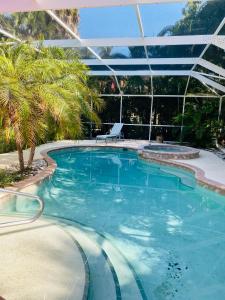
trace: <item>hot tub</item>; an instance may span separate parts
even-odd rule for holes
[[[170,159],[191,159],[199,157],[199,150],[194,148],[183,146],[174,145],[166,144],[158,145],[160,144],[151,144],[147,146],[144,146],[141,150],[141,155],[145,158],[149,158]]]

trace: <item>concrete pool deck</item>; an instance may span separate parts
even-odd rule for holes
[[[200,150],[200,154],[199,158],[192,159],[186,160],[175,160],[171,159],[166,161],[173,165],[188,168],[197,173],[197,178],[201,183],[201,179],[206,179],[206,187],[209,183],[209,187],[215,185],[215,191],[218,186],[218,190],[219,189],[223,188],[225,193],[225,161],[215,155],[211,152],[203,150]],[[97,144],[95,140],[80,140],[76,141],[70,140],[64,140],[62,141],[47,143],[37,147],[35,155],[35,159],[39,159],[43,158],[43,153],[49,150],[66,147],[81,146],[108,146],[130,148],[136,150],[140,149],[140,147],[144,145],[148,145],[149,142],[145,140],[127,140],[115,142],[98,142]],[[0,154],[0,168],[8,168],[12,166],[18,165],[17,152],[9,152],[11,153]],[[25,149],[24,153],[25,161],[28,159],[29,151]]]
[[[10,300],[60,300],[71,299],[83,300],[89,280],[85,265],[86,264],[79,247],[74,241],[56,222],[41,219],[32,224],[13,227],[1,228],[0,233],[1,245],[0,258],[1,262],[0,283],[0,299]],[[0,222],[11,221],[16,218],[1,216]]]

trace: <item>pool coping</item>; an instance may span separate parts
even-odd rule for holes
[[[41,182],[46,178],[50,177],[54,172],[57,167],[56,163],[48,154],[48,153],[59,150],[74,148],[109,148],[122,149],[126,149],[134,151],[138,153],[140,158],[146,161],[153,162],[160,164],[179,168],[190,172],[195,175],[196,180],[199,185],[222,195],[225,195],[225,185],[213,180],[206,177],[204,170],[196,166],[190,165],[181,161],[175,161],[171,159],[153,158],[147,158],[142,156],[140,149],[131,146],[111,145],[104,145],[99,144],[95,145],[77,145],[55,146],[41,151],[40,153],[45,161],[47,162],[47,167],[39,173],[34,176],[30,176],[23,180],[18,182],[11,186],[12,189],[20,190],[32,185],[37,184]]]

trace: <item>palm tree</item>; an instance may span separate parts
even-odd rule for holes
[[[71,35],[55,22],[52,19],[45,11],[34,11],[32,12],[24,12],[9,14],[0,14],[0,26],[5,29],[11,33],[24,40],[39,40],[40,38],[45,39],[67,38],[71,38]],[[73,9],[56,10],[55,12],[74,32],[78,33],[78,29],[79,17],[78,10]]]
[[[68,137],[76,137],[82,133],[82,116],[95,122],[100,122],[96,112],[102,108],[102,101],[95,92],[87,86],[87,69],[78,59],[73,53],[56,48],[43,48],[39,50],[35,49],[29,44],[20,44],[15,46],[6,46],[0,49],[0,110],[1,128],[7,137],[13,134],[16,144],[19,160],[20,170],[24,172],[25,166],[23,152],[24,147],[31,147],[28,163],[28,167],[32,164],[37,143],[39,140],[43,140],[46,136],[50,127],[56,126],[59,138]]]

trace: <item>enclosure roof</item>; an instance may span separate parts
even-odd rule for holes
[[[76,9],[85,8],[103,7],[114,6],[124,6],[128,5],[147,4],[167,3],[171,2],[175,3],[176,2],[185,2],[182,0],[125,0],[68,0],[64,1],[60,0],[22,0],[18,1],[12,0],[6,1],[0,1],[0,12],[13,12],[34,11],[51,9],[55,10],[66,9],[78,8]]]
[[[96,76],[110,76],[114,78],[120,93],[122,93],[118,77],[131,76],[148,76],[152,79],[159,76],[181,76],[187,78],[187,85],[185,91],[187,93],[189,81],[193,78],[199,81],[214,94],[220,96],[225,94],[225,58],[224,54],[225,48],[225,9],[217,9],[218,5],[223,0],[199,0],[193,1],[173,0],[50,0],[9,0],[0,2],[0,11],[6,20],[11,13],[21,14],[21,12],[44,11],[52,20],[52,24],[63,29],[60,35],[51,36],[48,32],[39,32],[38,23],[36,29],[29,24],[18,24],[19,28],[9,28],[7,21],[0,23],[0,34],[16,41],[32,40],[37,47],[39,42],[37,38],[38,34],[44,36],[43,46],[56,46],[73,49],[79,53],[84,63],[90,67],[90,74]],[[79,8],[79,25],[78,30],[74,29],[70,22],[61,17],[57,10]],[[29,38],[23,34],[24,28],[31,26]],[[196,17],[191,19],[187,14],[191,14],[190,7],[196,11]]]

